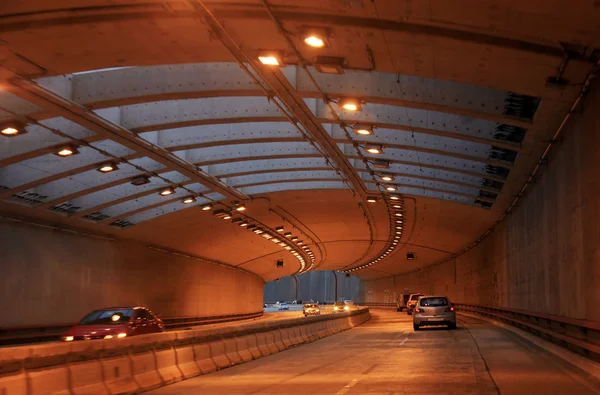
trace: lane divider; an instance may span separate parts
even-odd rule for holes
[[[116,340],[104,340],[63,343],[53,343],[5,348],[0,348],[0,395],[77,394],[131,394],[152,389],[263,357],[352,328],[370,319],[369,309],[360,310],[332,315],[294,318],[263,322],[255,322],[222,328],[202,328],[139,336]]]

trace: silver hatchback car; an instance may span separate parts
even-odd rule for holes
[[[413,312],[413,327],[415,331],[420,329],[421,326],[440,325],[447,325],[449,329],[456,329],[456,315],[454,307],[446,296],[422,296],[418,301]]]

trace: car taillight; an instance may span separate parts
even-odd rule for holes
[[[449,312],[453,312],[455,311],[454,307],[449,307],[444,311]]]
[[[414,312],[416,313],[420,313],[425,312],[421,309],[417,308],[415,308]]]

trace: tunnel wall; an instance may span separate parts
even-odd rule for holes
[[[333,302],[335,298],[335,289],[334,276],[331,271],[315,271],[296,276],[298,283],[298,300],[309,300],[329,302]],[[278,281],[272,281],[265,284],[264,298],[265,302],[286,301],[291,301],[296,300],[296,284],[291,276],[283,277]],[[338,295],[338,300],[353,300],[357,301],[361,293],[362,280],[354,276],[346,277],[344,273],[337,273]]]
[[[455,301],[515,308],[595,321],[600,321],[600,200],[600,105],[599,85],[597,81],[586,98],[581,112],[575,112],[563,131],[562,141],[553,147],[548,162],[534,184],[530,185],[525,196],[493,233],[477,246],[454,260],[417,272],[366,283],[367,298],[383,301],[385,289],[401,293],[405,290],[449,295]]]
[[[206,316],[246,313],[262,311],[263,280],[255,275],[239,270],[151,249],[137,243],[126,241],[116,241],[0,220],[0,326],[13,326],[69,323],[77,321],[93,309],[112,306],[145,305],[158,314],[165,317]]]

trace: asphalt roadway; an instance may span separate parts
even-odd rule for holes
[[[510,331],[473,317],[459,316],[458,329],[435,328],[413,331],[411,316],[391,310],[372,310],[373,319],[356,328],[266,357],[151,391],[154,395],[231,394],[428,394],[600,394],[600,385],[596,380],[539,347]],[[298,314],[291,312],[276,315]]]

